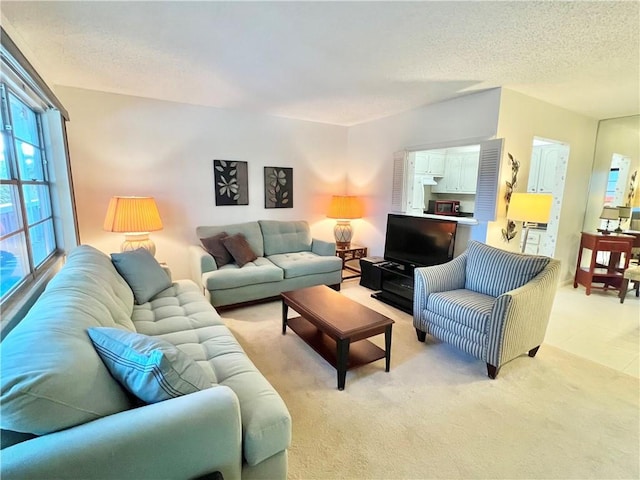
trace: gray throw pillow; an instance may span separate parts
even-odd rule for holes
[[[141,248],[137,250],[111,254],[112,261],[117,271],[124,279],[130,287],[134,295],[135,303],[140,305],[145,303],[162,291],[170,287],[172,283],[169,277],[160,265],[155,259],[146,249]]]
[[[209,388],[211,384],[207,379],[203,370],[189,356],[167,341],[120,329],[105,327],[90,327],[87,332],[97,352],[112,375],[118,381],[131,393],[146,403],[154,403]]]
[[[257,259],[257,256],[251,248],[244,235],[240,233],[221,239],[224,245],[232,256],[240,268],[247,263],[251,262]]]
[[[204,248],[214,259],[218,268],[234,261],[231,255],[224,245],[222,240],[228,236],[227,232],[222,232],[218,234],[210,237],[200,239],[201,242]]]

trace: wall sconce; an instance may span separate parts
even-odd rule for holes
[[[363,214],[363,209],[361,200],[355,196],[333,196],[328,210],[327,217],[337,219],[336,225],[334,228],[334,235],[337,248],[343,249],[349,248],[352,236],[352,228],[350,222],[351,219],[361,218]]]
[[[103,226],[104,230],[111,232],[125,233],[125,240],[121,245],[121,251],[128,251],[143,248],[147,249],[154,256],[156,249],[154,242],[149,237],[149,232],[163,229],[163,227],[155,201],[153,197],[124,197],[116,196],[111,198]]]
[[[619,213],[618,208],[605,206],[603,209],[601,214],[599,218],[607,221],[606,225],[604,230],[598,230],[605,235],[610,234],[609,228],[609,224],[611,220],[617,220],[619,217]]]
[[[515,221],[522,221],[525,229],[521,252],[525,251],[530,226],[538,224],[545,224],[549,222],[550,212],[554,195],[549,194],[529,193],[512,193],[509,205],[508,218]]]

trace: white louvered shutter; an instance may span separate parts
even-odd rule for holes
[[[480,161],[479,166],[476,192],[474,217],[478,220],[483,221],[495,221],[497,217],[497,208],[502,155],[503,139],[496,139],[487,141],[481,143],[480,154]]]
[[[405,178],[407,166],[407,158],[408,156],[406,151],[394,152],[392,188],[391,212],[403,213],[406,209],[407,197],[407,191]]]

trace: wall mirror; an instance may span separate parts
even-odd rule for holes
[[[607,221],[600,218],[604,207],[614,207],[625,206],[631,208],[630,218],[619,217],[614,220],[610,220],[609,231],[618,228],[623,231],[628,229],[635,230],[640,228],[640,196],[637,191],[640,180],[640,115],[603,120],[599,122],[589,193],[589,199],[585,215],[583,230],[588,231],[605,230]]]

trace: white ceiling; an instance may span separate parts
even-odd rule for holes
[[[0,6],[3,20],[36,57],[33,62],[44,67],[47,83],[186,103],[256,112],[341,125],[351,125],[404,111],[476,90],[502,86],[597,119],[620,117],[640,113],[640,2],[179,2],[18,2],[3,0]]]

